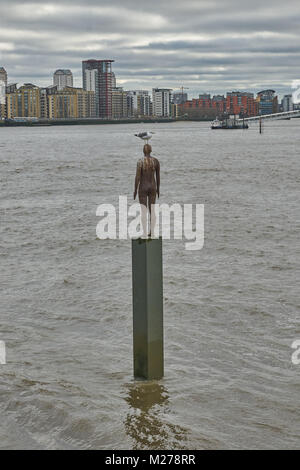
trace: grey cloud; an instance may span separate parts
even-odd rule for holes
[[[43,85],[51,83],[53,70],[59,67],[72,68],[77,86],[81,86],[81,60],[89,58],[111,58],[115,60],[114,69],[118,78],[128,87],[179,86],[184,83],[196,94],[205,90],[221,92],[241,86],[245,89],[255,87],[260,88],[268,84],[279,90],[288,91],[291,81],[300,77],[300,5],[298,1],[288,0],[284,3],[278,0],[243,2],[236,0],[201,1],[197,0],[155,0],[151,2],[144,0],[48,0],[41,2],[14,0],[6,1],[0,0],[0,66],[6,66],[10,81],[33,81]]]

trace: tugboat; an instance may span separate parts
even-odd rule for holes
[[[236,120],[236,116],[231,116],[229,117],[225,117],[225,119],[223,120],[215,119],[211,124],[211,129],[247,129],[249,128],[248,124],[243,121],[244,122],[237,122]]]
[[[223,127],[223,121],[218,120],[220,119],[214,119],[216,120],[212,121],[211,125],[211,129],[222,129]]]

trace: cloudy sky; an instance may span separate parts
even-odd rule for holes
[[[0,65],[6,68],[10,82],[24,83],[29,81],[39,85],[48,85],[52,83],[52,74],[58,68],[70,68],[74,75],[76,86],[81,86],[81,60],[92,58],[110,58],[115,60],[114,68],[119,86],[129,89],[139,88],[150,89],[154,86],[163,86],[175,89],[183,85],[189,88],[189,97],[195,97],[201,92],[222,93],[234,89],[258,91],[259,89],[272,87],[281,94],[290,91],[292,81],[300,78],[300,0],[87,0],[47,0],[36,2],[29,0],[0,0]]]

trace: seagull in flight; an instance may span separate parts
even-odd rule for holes
[[[153,132],[141,132],[136,134],[135,135],[135,136],[147,142],[147,145],[150,139],[151,139],[153,134],[155,133]]]

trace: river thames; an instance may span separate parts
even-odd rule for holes
[[[157,124],[0,128],[1,227],[0,252],[1,262],[0,339],[6,343],[7,365],[0,365],[0,448],[7,449],[295,449],[300,446],[300,366],[292,363],[292,343],[300,338],[299,309],[300,243],[299,239],[300,119],[266,123],[262,136],[255,124],[248,130],[211,131],[208,123],[191,122]],[[205,242],[202,251],[186,251],[182,240],[164,240],[164,298],[165,376],[163,380],[150,382],[134,381],[132,374],[131,240],[99,240],[96,236],[96,207],[102,203],[118,204],[118,195],[127,195],[131,205],[136,164],[144,145],[133,134],[143,130],[155,131],[152,141],[153,153],[161,163],[161,203],[205,204]]]

